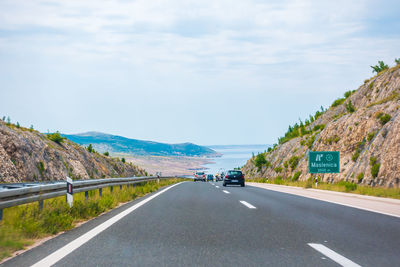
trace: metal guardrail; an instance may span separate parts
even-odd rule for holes
[[[2,219],[3,209],[24,204],[38,201],[41,209],[43,206],[43,200],[66,195],[67,191],[67,183],[64,181],[53,181],[55,182],[41,183],[31,183],[9,184],[0,184],[0,220]],[[85,192],[86,199],[88,196],[88,191],[98,189],[101,196],[103,187],[110,187],[112,193],[113,190],[113,186],[119,186],[128,185],[157,180],[161,179],[182,178],[190,178],[185,176],[149,176],[147,177],[112,178],[101,179],[79,180],[73,182],[73,193]]]

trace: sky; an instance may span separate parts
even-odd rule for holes
[[[0,117],[9,116],[13,122],[45,132],[79,133],[90,131],[98,131],[132,138],[172,143],[191,142],[204,145],[243,144],[273,144],[285,133],[289,125],[306,118],[322,106],[327,107],[347,90],[357,89],[365,79],[373,76],[371,66],[382,60],[391,66],[400,55],[400,1],[320,0],[290,1],[233,0],[227,1],[209,0],[195,1],[129,0],[85,1],[77,0],[53,1],[0,0]]]

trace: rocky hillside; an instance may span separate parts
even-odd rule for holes
[[[373,186],[399,187],[400,173],[400,65],[396,66],[385,70],[368,80],[356,90],[347,92],[344,98],[337,99],[329,109],[318,112],[305,121],[290,127],[285,136],[279,139],[279,145],[276,145],[267,152],[251,158],[242,169],[248,178],[257,178],[305,180],[315,176],[308,173],[308,151],[340,151],[340,174],[322,174],[316,175],[325,182],[337,182],[343,180],[355,183],[366,184]]]
[[[124,163],[116,158],[107,157],[96,152],[89,153],[87,149],[66,139],[56,142],[50,140],[48,136],[31,129],[24,128],[13,124],[8,124],[0,120],[0,182],[44,181],[51,180],[64,180],[67,175],[75,179],[103,178],[104,177],[127,177],[140,175],[144,175],[145,171],[130,163]]]

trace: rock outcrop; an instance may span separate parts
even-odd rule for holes
[[[355,91],[349,92],[347,98],[343,98],[339,105],[333,105],[315,120],[304,127],[303,133],[299,132],[299,136],[282,140],[280,144],[270,151],[262,154],[267,161],[262,164],[255,164],[256,157],[251,158],[242,169],[248,178],[266,178],[273,179],[280,176],[284,179],[294,179],[305,180],[317,176],[325,182],[337,182],[343,180],[355,183],[366,184],[373,186],[399,187],[400,179],[400,65],[386,70],[366,81]],[[312,175],[308,173],[308,153],[310,151],[340,151],[340,174],[324,174]]]
[[[0,182],[50,181],[51,180],[65,180],[67,175],[75,179],[83,179],[113,177],[127,177],[144,175],[145,171],[138,167],[130,163],[124,163],[117,158],[107,157],[96,152],[90,153],[86,148],[66,139],[62,142],[58,143],[50,140],[47,135],[38,132],[33,130],[6,123],[0,120]]]

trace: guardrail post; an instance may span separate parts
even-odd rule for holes
[[[113,186],[110,187],[110,191],[112,194],[113,190]]]
[[[122,190],[122,185],[120,185],[120,190]]]
[[[102,188],[99,188],[99,195],[101,198],[102,194]]]
[[[43,208],[43,203],[44,201],[43,200],[39,200],[39,209],[42,210]]]
[[[2,220],[3,214],[3,209],[0,209],[0,222]]]
[[[69,177],[67,176],[66,178],[67,186],[66,199],[70,207],[74,206],[73,205],[73,180]]]
[[[85,191],[85,200],[88,200],[89,195],[88,197],[88,191]]]

